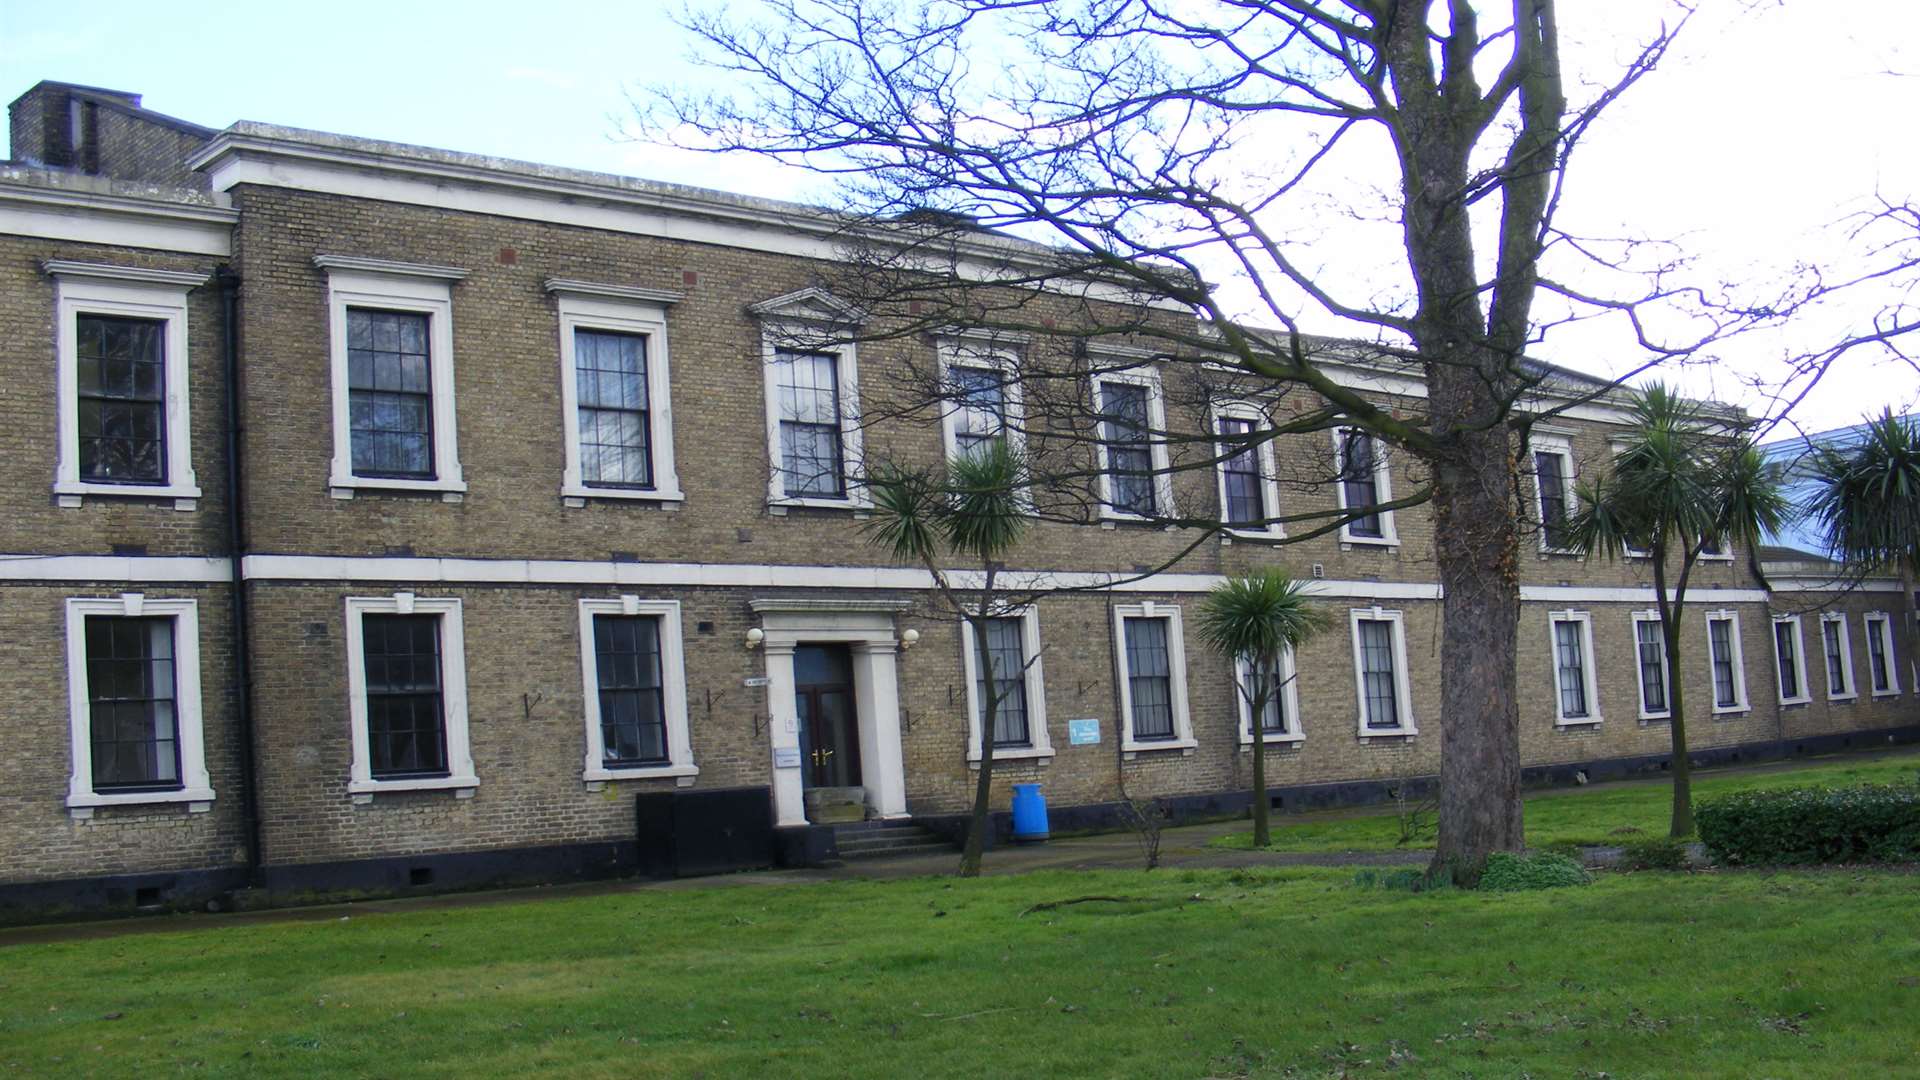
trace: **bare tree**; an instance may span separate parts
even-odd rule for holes
[[[707,95],[661,90],[642,114],[652,137],[715,150],[761,154],[841,177],[847,257],[834,285],[876,316],[869,334],[926,334],[954,325],[1034,338],[1011,378],[1024,394],[1033,473],[1038,513],[1074,521],[1073,499],[1090,506],[1141,493],[1127,509],[1143,519],[1219,529],[1223,513],[1154,496],[1164,474],[1203,466],[1285,434],[1352,427],[1418,464],[1418,484],[1391,502],[1287,514],[1265,506],[1260,520],[1307,524],[1288,539],[1314,537],[1383,509],[1432,499],[1443,605],[1441,810],[1433,874],[1476,883],[1489,853],[1522,848],[1516,661],[1521,458],[1529,422],[1605,389],[1578,385],[1543,406],[1557,372],[1525,357],[1547,329],[1589,317],[1626,319],[1651,363],[1683,354],[1756,313],[1708,311],[1683,343],[1658,340],[1643,315],[1647,307],[1706,298],[1669,285],[1663,267],[1628,266],[1644,249],[1576,239],[1555,224],[1575,148],[1606,108],[1656,66],[1692,12],[1680,3],[1609,82],[1569,102],[1553,0],[1212,0],[1165,4],[1140,0],[770,0],[745,20],[718,9],[686,15],[707,63],[727,73],[730,91]],[[1159,420],[1088,391],[1089,377],[1151,363],[1182,368],[1195,399],[1234,395],[1261,403],[1263,423],[1227,434],[1196,410]],[[1363,219],[1359,235],[1397,280],[1362,284],[1323,269],[1315,222]],[[1572,272],[1583,262],[1650,271],[1624,296],[1575,287],[1542,271],[1550,253]],[[1389,404],[1337,370],[1342,364],[1419,379],[1426,397]],[[895,401],[895,417],[955,407],[957,395],[934,377]],[[1308,336],[1303,318],[1358,328],[1342,343]],[[1146,426],[1166,459],[1132,457],[1133,435]],[[1353,461],[1332,453],[1319,484],[1351,479]]]

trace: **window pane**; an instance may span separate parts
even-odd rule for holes
[[[178,790],[181,786],[175,684],[174,620],[170,617],[87,616],[84,622],[92,779],[95,790]]]
[[[783,491],[790,496],[844,497],[842,435],[836,355],[778,351],[775,360],[776,406],[779,420]]]
[[[1136,740],[1171,739],[1175,737],[1168,642],[1168,619],[1138,617],[1124,620],[1134,736]]]
[[[1266,699],[1260,711],[1262,734],[1283,734],[1289,731],[1289,720],[1285,711],[1285,682],[1281,666],[1277,664],[1267,670],[1263,680],[1254,665],[1245,665],[1242,691],[1249,713],[1264,692]]]
[[[1885,637],[1887,622],[1879,619],[1870,619],[1865,621],[1869,650],[1872,687],[1874,691],[1885,691],[1891,689],[1891,683]]]
[[[1664,641],[1661,637],[1660,624],[1652,621],[1637,621],[1635,625],[1637,642],[1643,711],[1654,714],[1666,712],[1668,708],[1667,702]]]
[[[1783,697],[1792,698],[1801,696],[1801,677],[1793,632],[1793,624],[1777,621],[1774,626],[1776,653],[1779,671],[1781,693]]]
[[[1225,458],[1221,465],[1225,492],[1224,520],[1227,524],[1263,527],[1269,514],[1264,499],[1265,494],[1264,481],[1259,464],[1259,451],[1249,438],[1257,429],[1257,423],[1251,419],[1230,417],[1220,421],[1221,434],[1227,437],[1221,451]]]
[[[1110,382],[1101,384],[1100,389],[1111,505],[1115,511],[1142,516],[1152,516],[1156,511],[1150,435],[1150,391],[1148,387],[1129,383]]]
[[[348,309],[348,348],[349,418],[352,470],[355,475],[430,479],[434,474],[432,450],[432,395],[426,315],[418,313]]]
[[[583,482],[590,485],[647,488],[653,487],[650,436],[650,408],[647,384],[646,336],[642,335],[575,330],[575,354],[579,436]]]
[[[363,660],[365,669],[368,736],[372,777],[377,779],[448,775],[441,675],[439,615],[369,614],[362,616]]]
[[[955,366],[949,372],[955,401],[954,422],[956,448],[959,453],[967,453],[1002,438],[1007,426],[1005,389],[1001,373],[997,370]]]
[[[1566,476],[1569,471],[1567,455],[1556,452],[1536,452],[1534,456],[1540,501],[1541,523],[1547,547],[1564,548],[1567,542],[1566,527],[1569,511],[1566,487]]]
[[[1401,726],[1398,710],[1397,685],[1391,621],[1363,619],[1358,622],[1360,640],[1365,723],[1368,728],[1397,728]]]
[[[1720,707],[1731,707],[1738,704],[1738,697],[1731,643],[1731,621],[1723,619],[1709,620],[1712,671],[1714,683],[1716,705]]]
[[[1843,695],[1849,692],[1846,676],[1846,662],[1841,642],[1841,627],[1837,620],[1823,621],[1822,629],[1827,665],[1829,693]]]
[[[665,724],[660,629],[661,615],[618,616],[597,614],[593,619],[604,764],[613,765],[665,764],[669,759]]]
[[[1566,719],[1588,717],[1583,624],[1572,619],[1554,623],[1556,660],[1557,665],[1561,715]]]
[[[1348,429],[1343,435],[1340,452],[1340,479],[1347,509],[1354,510],[1376,505],[1379,501],[1378,488],[1378,461],[1373,440],[1363,432]],[[1346,526],[1348,535],[1372,538],[1384,538],[1383,522],[1380,513],[1368,513],[1355,518]]]
[[[1000,696],[994,711],[993,735],[995,746],[1023,747],[1031,745],[1025,686],[1024,620],[1017,617],[992,618],[987,625],[988,646],[986,659],[976,673],[976,693],[982,709],[986,707],[989,678]]]
[[[77,406],[80,478],[91,482],[165,484],[164,322],[90,315],[76,316]]]

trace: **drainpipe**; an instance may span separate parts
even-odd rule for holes
[[[244,783],[243,812],[246,840],[248,886],[260,885],[262,831],[258,792],[256,733],[254,721],[249,609],[242,564],[246,549],[240,455],[242,426],[240,417],[238,315],[240,277],[227,266],[220,266],[215,275],[221,293],[225,404],[225,459],[233,667],[240,762]]]

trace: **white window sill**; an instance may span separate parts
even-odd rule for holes
[[[1872,690],[1870,696],[1875,699],[1884,698],[1896,697],[1900,696],[1900,691],[1897,688],[1888,690]]]
[[[1751,712],[1750,706],[1744,703],[1728,706],[1714,705],[1711,712],[1715,716],[1739,716]]]
[[[1177,752],[1182,756],[1191,756],[1197,748],[1197,740],[1193,738],[1154,740],[1144,742],[1129,740],[1123,742],[1123,760],[1133,760],[1140,754],[1146,753]]]
[[[457,798],[471,798],[480,781],[475,776],[451,776],[389,781],[373,780],[351,780],[347,790],[356,805],[367,805],[378,794],[452,790]]]
[[[174,510],[191,511],[197,508],[197,501],[202,495],[202,489],[192,484],[151,485],[61,481],[53,485],[57,505],[62,508],[80,508],[87,496],[160,501],[174,500]]]
[[[468,486],[460,479],[427,479],[417,480],[367,477],[336,477],[330,479],[329,492],[334,499],[351,500],[357,491],[390,492],[440,493],[444,502],[461,502]]]
[[[1396,552],[1399,546],[1398,537],[1389,537],[1383,538],[1350,536],[1343,534],[1340,538],[1341,550],[1351,550],[1357,547],[1384,549],[1390,553]]]
[[[1789,706],[1806,705],[1811,703],[1811,698],[1807,696],[1799,696],[1801,697],[1784,698],[1780,699],[1779,705],[1783,706]]]
[[[1359,738],[1364,745],[1371,738],[1407,738],[1417,736],[1418,730],[1416,726],[1409,725],[1404,727],[1396,728],[1364,728],[1359,731]]]
[[[1305,739],[1304,733],[1286,733],[1264,735],[1261,741],[1268,745],[1290,745],[1303,743]],[[1239,747],[1242,752],[1250,752],[1253,745],[1253,740],[1243,735],[1240,740]]]
[[[562,496],[567,506],[577,508],[595,500],[668,503],[679,503],[685,500],[684,493],[676,486],[649,489],[606,487],[572,484],[562,486]]]
[[[202,813],[210,811],[215,795],[211,788],[191,788],[178,790],[111,794],[86,793],[69,795],[65,802],[72,817],[77,820],[91,819],[95,808],[117,806],[166,805],[186,803],[189,813]]]
[[[582,778],[589,786],[589,790],[599,790],[595,786],[609,781],[663,779],[674,778],[680,787],[691,786],[699,773],[699,767],[689,764],[668,764],[670,765],[607,769],[599,768],[583,770]]]
[[[1569,557],[1576,558],[1581,557],[1583,553],[1575,549],[1543,547],[1539,551],[1540,556],[1543,560],[1552,557]]]
[[[1857,692],[1835,695],[1829,695],[1828,701],[1838,703],[1850,703],[1856,701],[1858,697]]]
[[[1024,761],[1043,766],[1049,765],[1055,754],[1051,747],[1044,746],[995,748],[992,759],[997,763],[1008,761]],[[970,751],[968,755],[968,768],[976,770],[980,768],[981,759],[977,753]]]
[[[1219,542],[1224,546],[1235,542],[1279,544],[1286,539],[1285,533],[1279,530],[1265,531],[1255,531],[1228,529],[1223,532]]]
[[[1602,725],[1603,719],[1600,715],[1596,714],[1591,716],[1570,718],[1556,717],[1555,723],[1556,729],[1597,728]]]
[[[1697,557],[1699,562],[1721,562],[1730,563],[1734,561],[1734,557],[1731,553],[1719,555],[1711,555],[1703,554]]]
[[[846,510],[864,513],[871,511],[871,503],[850,497],[838,498],[812,497],[780,497],[767,499],[767,505],[770,514],[781,515],[791,508],[805,508]]]

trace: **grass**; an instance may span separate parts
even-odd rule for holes
[[[1341,1076],[1389,1070],[1415,1076],[1810,1077],[1906,1074],[1915,1064],[1912,1020],[1920,1006],[1920,892],[1913,877],[1888,872],[1606,876],[1590,887],[1521,894],[1409,893],[1356,888],[1350,870],[1297,869],[1074,873],[633,892],[275,924],[237,924],[0,948],[0,1070],[9,1075],[452,1077],[555,1074],[569,1076]],[[1028,912],[1032,904],[1093,894],[1123,898]]]
[[[1537,792],[1527,796],[1525,810],[1526,837],[1530,848],[1556,844],[1609,845],[1667,835],[1671,812],[1671,786],[1664,782],[1615,784]],[[1910,783],[1920,778],[1920,750],[1873,756],[1846,756],[1801,767],[1762,771],[1725,770],[1694,773],[1693,789],[1695,801],[1736,791],[1811,785],[1844,786],[1863,783]],[[1324,853],[1398,850],[1400,827],[1392,809],[1362,814],[1310,814],[1274,817],[1269,850]],[[1252,848],[1250,831],[1216,837],[1209,846],[1238,849]],[[1432,846],[1431,831],[1410,847]]]

